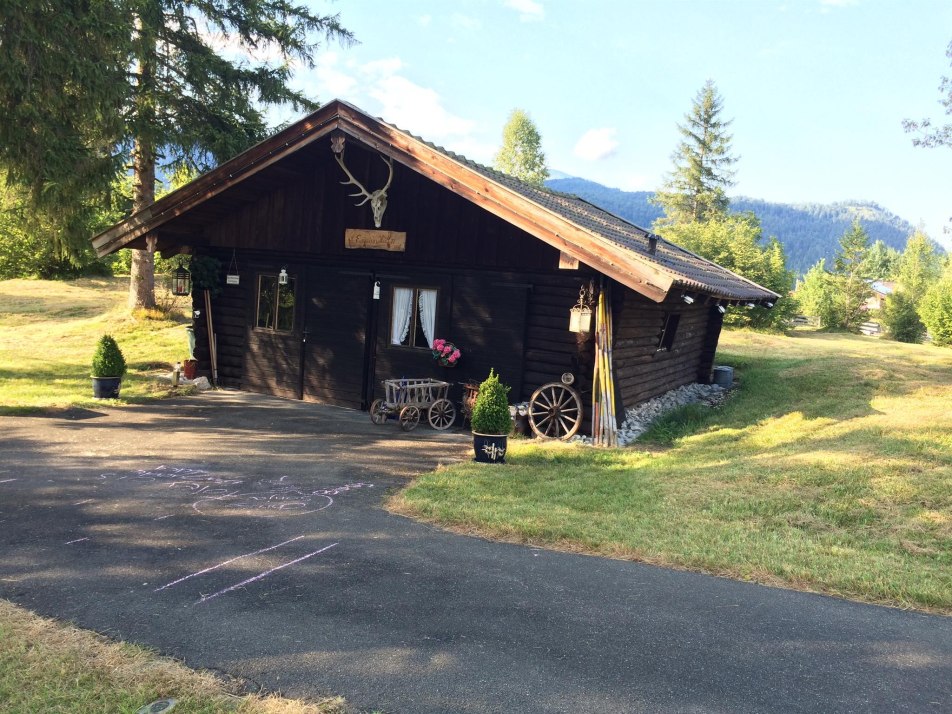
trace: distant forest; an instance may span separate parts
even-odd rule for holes
[[[831,259],[837,250],[840,237],[849,229],[854,219],[860,220],[871,241],[882,240],[886,245],[901,251],[914,228],[910,223],[872,202],[843,202],[831,204],[785,204],[734,196],[731,200],[731,210],[737,212],[751,211],[760,219],[765,237],[776,236],[783,244],[788,257],[788,267],[802,275],[821,258]],[[614,214],[639,226],[647,228],[663,213],[660,208],[649,203],[652,192],[627,192],[584,179],[571,177],[547,180],[546,185],[554,190],[578,196]]]

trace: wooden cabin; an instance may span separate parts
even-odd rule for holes
[[[606,301],[613,323],[610,357],[617,403],[626,408],[686,383],[709,381],[725,308],[742,304],[772,306],[778,295],[576,197],[537,188],[446,151],[341,101],[336,100],[92,239],[100,257],[124,247],[157,249],[167,256],[182,252],[214,257],[221,263],[220,290],[210,301],[218,383],[223,386],[362,409],[382,394],[381,379],[435,377],[456,384],[469,380],[482,381],[493,367],[511,387],[510,402],[527,400],[537,387],[572,372],[584,399],[590,399],[596,346],[591,332],[570,332],[570,310],[580,302]],[[194,303],[200,373],[212,376],[205,298],[195,290]],[[437,337],[453,342],[463,352],[457,367],[442,367],[433,358],[430,346]],[[383,193],[386,208],[375,217],[372,205]]]

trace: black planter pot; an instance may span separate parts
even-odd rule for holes
[[[508,439],[508,435],[486,435],[473,432],[473,441],[475,457],[475,461],[482,463],[505,463],[505,456],[507,448]]]
[[[119,398],[121,381],[121,377],[92,377],[93,391],[94,398],[107,399]]]

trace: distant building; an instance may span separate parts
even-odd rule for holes
[[[891,281],[873,281],[870,286],[874,294],[867,299],[864,306],[866,310],[879,310],[883,309],[887,297],[895,291],[896,283]]]

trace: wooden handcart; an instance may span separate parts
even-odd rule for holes
[[[389,379],[383,381],[386,398],[374,400],[370,408],[370,417],[374,424],[384,424],[388,418],[395,415],[404,431],[410,431],[418,425],[424,410],[432,428],[443,431],[451,427],[456,419],[456,408],[447,397],[449,382],[430,379]]]

